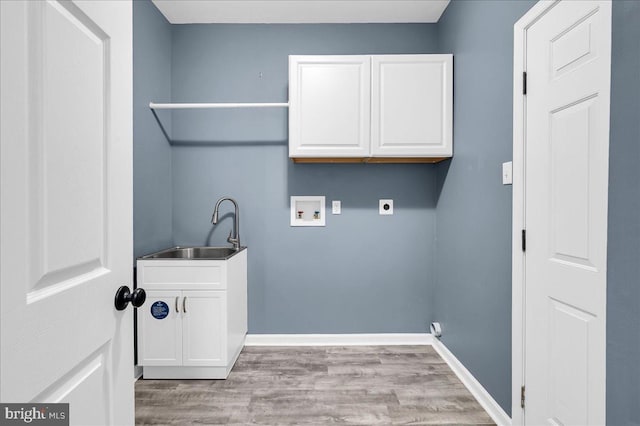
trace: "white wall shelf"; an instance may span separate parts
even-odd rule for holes
[[[289,108],[289,102],[279,103],[158,103],[150,102],[148,107],[154,110],[163,109],[206,109],[229,108]]]
[[[169,103],[162,103],[150,102],[149,107],[166,139],[170,145],[174,145],[176,142],[172,137],[160,118],[161,113],[158,113],[159,110],[166,110],[170,111],[175,110],[194,110],[217,109],[262,109],[267,108],[271,109],[280,108],[289,108],[289,102],[259,103]],[[172,115],[172,112],[164,113],[167,114]]]

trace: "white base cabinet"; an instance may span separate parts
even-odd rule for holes
[[[138,312],[138,362],[143,368],[143,377],[153,379],[223,379],[227,377],[242,349],[247,331],[247,291],[246,270],[247,250],[245,249],[227,260],[170,260],[160,259],[138,260],[138,284],[147,290],[147,301]]]

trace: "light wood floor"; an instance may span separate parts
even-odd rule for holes
[[[245,347],[227,380],[137,380],[136,385],[136,424],[150,424],[185,425],[189,424],[262,425],[336,424],[340,425],[463,424],[485,425],[495,424],[431,346],[356,346],[352,347]]]

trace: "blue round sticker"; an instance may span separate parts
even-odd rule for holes
[[[165,302],[161,301],[157,301],[151,305],[150,311],[152,316],[157,319],[163,319],[167,317],[169,313],[169,307]]]

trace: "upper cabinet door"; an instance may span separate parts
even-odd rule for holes
[[[372,56],[372,88],[371,111],[372,122],[371,137],[371,152],[374,157],[450,157],[452,153],[453,55],[449,54],[431,55],[386,55]]]
[[[370,136],[370,56],[359,55],[339,56],[289,56],[289,95],[290,99],[289,116],[289,157],[368,157]]]

